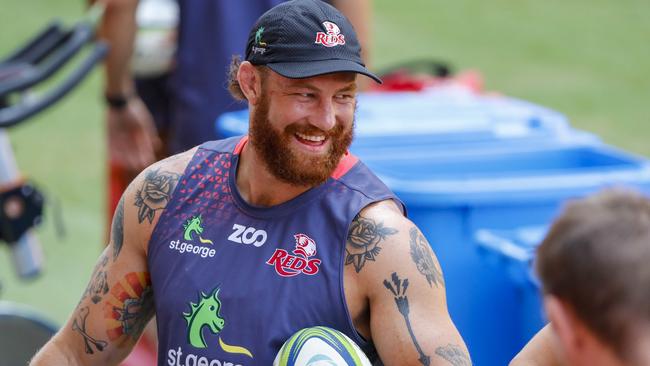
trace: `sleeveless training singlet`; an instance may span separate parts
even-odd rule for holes
[[[178,184],[152,235],[149,245],[148,260],[153,286],[159,336],[159,364],[174,366],[270,365],[282,344],[295,332],[305,327],[324,325],[340,330],[365,349],[372,349],[355,331],[346,305],[343,286],[343,273],[346,239],[350,223],[362,208],[373,202],[396,198],[383,183],[352,155],[346,155],[328,181],[287,202],[268,208],[252,206],[244,201],[237,190],[235,180],[239,154],[248,138],[236,137],[230,139],[205,143],[199,147]]]

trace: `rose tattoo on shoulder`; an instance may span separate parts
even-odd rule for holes
[[[158,170],[153,170],[146,173],[143,185],[138,191],[135,200],[135,204],[138,208],[138,218],[140,224],[146,219],[152,224],[155,215],[155,211],[164,209],[166,206],[180,177],[178,174],[169,172],[161,172]]]
[[[380,253],[381,249],[379,245],[387,236],[392,235],[398,232],[396,229],[384,226],[383,222],[377,222],[374,220],[364,217],[358,214],[352,222],[348,234],[346,248],[346,256],[345,265],[353,264],[356,272],[359,273],[367,261],[375,261],[376,256]]]

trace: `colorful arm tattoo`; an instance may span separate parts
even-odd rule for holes
[[[118,346],[130,341],[134,342],[138,339],[146,325],[153,315],[154,311],[153,293],[149,273],[145,272],[133,272],[128,274],[121,280],[111,288],[110,293],[104,302],[104,316],[106,320],[107,328],[107,333],[110,340],[118,342]]]

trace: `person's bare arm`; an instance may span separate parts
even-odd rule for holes
[[[373,8],[372,0],[335,0],[331,3],[344,14],[350,21],[355,29],[357,36],[362,47],[362,58],[368,69],[372,69],[372,30]],[[370,85],[374,83],[370,78],[358,78],[357,80],[360,90],[366,90]]]
[[[362,47],[362,58],[368,67],[371,61],[370,52],[372,45],[372,41],[371,37],[372,33],[371,27],[373,14],[372,0],[356,0],[352,1],[348,0],[334,0],[333,5],[343,13],[350,21],[355,29],[356,33]]]
[[[105,61],[105,81],[104,92],[106,96],[125,98],[127,102],[123,108],[108,108],[106,115],[110,160],[132,172],[138,172],[155,161],[155,151],[160,145],[160,141],[156,133],[152,116],[142,101],[136,93],[130,65],[137,25],[135,16],[139,0],[96,0],[105,4],[105,10],[100,24],[99,37],[109,44],[109,52]]]
[[[551,325],[548,324],[540,330],[516,356],[511,362],[509,366],[563,366],[567,364],[562,361],[557,348],[558,344],[555,338]]]
[[[105,61],[105,89],[106,93],[111,95],[120,94],[130,94],[134,93],[134,84],[131,74],[130,63],[137,26],[135,16],[139,0],[97,0],[90,3],[98,2],[105,5],[105,11],[100,25],[99,36],[110,44],[110,51]]]
[[[115,365],[126,357],[140,336],[143,329],[154,313],[152,287],[146,260],[147,245],[151,234],[176,185],[181,174],[192,155],[191,151],[158,163],[148,168],[133,181],[124,194],[114,214],[109,244],[99,258],[90,281],[79,302],[68,321],[59,331],[38,353],[30,365]]]
[[[471,365],[471,360],[463,340],[449,316],[446,303],[445,286],[441,268],[429,244],[419,229],[399,212],[393,202],[385,201],[365,208],[353,221],[348,239],[346,263],[350,265],[346,269],[346,276],[356,272],[359,289],[366,294],[370,313],[370,336],[384,365],[445,365],[464,366]]]

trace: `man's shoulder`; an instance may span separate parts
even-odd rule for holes
[[[373,219],[396,224],[400,224],[404,223],[404,220],[407,220],[403,212],[399,203],[392,199],[385,199],[380,201],[374,202],[366,206],[360,211],[358,216],[361,216]]]
[[[210,151],[218,153],[230,153],[239,154],[249,139],[248,135],[239,135],[217,140],[213,140],[205,142],[197,147],[202,150],[206,151]]]
[[[359,159],[351,154],[349,157],[344,158],[343,162],[348,161],[346,169],[341,169],[341,163],[333,176],[337,181],[345,186],[349,189],[360,193],[375,201],[380,201],[388,199],[396,199],[396,197],[387,185],[378,177]]]
[[[141,172],[131,183],[125,192],[121,201],[124,211],[124,217],[122,225],[124,231],[129,233],[129,242],[137,243],[147,252],[150,237],[159,220],[183,174],[187,166],[196,152],[197,148],[174,155],[153,164]]]
[[[183,173],[195,154],[199,147],[198,146],[191,149],[171,156],[157,162],[148,167],[144,172],[163,171],[180,175]]]
[[[397,205],[389,201],[383,201],[376,204],[370,205],[360,212],[351,225],[346,245],[346,264],[354,265],[354,269],[358,275],[357,280],[367,284],[375,284],[382,293],[382,282],[377,282],[377,278],[389,278],[394,272],[403,277],[418,282],[420,287],[429,287],[444,288],[444,281],[440,266],[428,241],[416,225],[401,213]]]
[[[125,199],[134,201],[135,206],[139,207],[139,214],[138,219],[140,223],[147,221],[151,224],[156,222],[159,215],[154,214],[156,211],[164,208],[170,199],[177,185],[196,152],[197,147],[166,158],[151,165],[142,171],[131,183],[125,194]]]
[[[162,169],[176,172],[180,174],[184,172],[186,167],[192,160],[195,155],[200,152],[201,156],[207,157],[209,155],[215,153],[230,153],[239,154],[244,145],[248,140],[248,136],[237,136],[224,139],[208,141],[186,151],[173,155],[154,164],[147,169],[157,170]]]
[[[411,223],[404,215],[395,201],[389,199],[373,203],[363,208],[352,221],[349,227],[346,243],[346,257],[345,264],[353,268],[356,273],[362,273],[374,272],[384,260],[386,250],[393,252],[396,241],[399,241],[400,233]]]
[[[401,232],[406,228],[409,228],[415,225],[406,217],[400,202],[393,199],[386,199],[369,204],[364,207],[358,214],[353,221],[348,235],[352,235],[355,226],[360,227],[373,231],[376,236],[376,240],[380,239],[386,242],[390,242],[400,237],[395,235]]]

